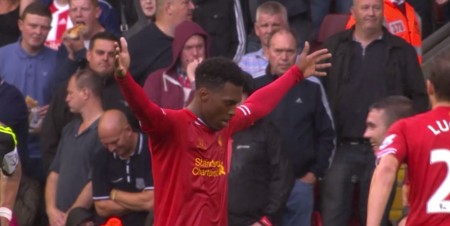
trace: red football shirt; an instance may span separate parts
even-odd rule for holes
[[[155,193],[154,213],[155,217],[155,226],[227,226],[227,173],[226,168],[228,164],[228,140],[233,133],[249,126],[258,119],[269,113],[282,98],[287,91],[304,77],[295,65],[284,75],[269,85],[250,96],[244,104],[238,107],[234,116],[226,127],[219,131],[214,131],[209,128],[200,119],[187,109],[179,110],[162,109],[148,99],[144,92],[129,74],[122,79],[118,80],[123,94],[132,110],[140,121],[142,130],[149,135],[149,144],[152,154],[152,162]]]
[[[389,130],[386,137],[377,154],[379,158],[388,154],[392,154],[398,159],[400,163],[406,162],[408,166],[408,175],[410,182],[410,191],[409,195],[410,211],[407,221],[407,226],[431,226],[438,225],[443,226],[450,225],[450,175],[449,171],[450,167],[450,107],[437,107],[431,111],[414,117],[401,120],[393,125]]]

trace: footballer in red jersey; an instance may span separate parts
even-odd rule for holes
[[[432,63],[430,76],[427,82],[427,90],[433,109],[428,112],[398,121],[389,130],[377,154],[379,164],[376,168],[373,176],[369,196],[368,217],[367,226],[378,226],[393,182],[400,164],[406,162],[408,166],[408,176],[410,183],[410,188],[408,199],[410,206],[410,212],[406,222],[406,226],[450,226],[450,99],[450,52],[439,55]]]
[[[310,44],[306,44],[297,64],[289,69],[286,73],[274,82],[259,90],[249,97],[243,105],[237,106],[241,99],[245,80],[241,69],[230,60],[223,58],[211,58],[204,61],[197,68],[195,74],[195,84],[196,88],[193,100],[186,109],[178,110],[162,109],[148,99],[144,91],[133,79],[131,75],[127,72],[130,60],[126,42],[122,37],[121,42],[122,49],[117,48],[116,59],[116,76],[122,92],[131,109],[140,121],[142,130],[149,136],[149,144],[151,151],[155,198],[154,206],[155,226],[227,226],[227,172],[228,140],[233,133],[250,126],[254,122],[269,113],[288,91],[292,87],[305,77],[313,75],[325,75],[325,73],[317,70],[330,67],[330,63],[319,63],[319,61],[332,57],[326,50],[319,50],[307,56]]]

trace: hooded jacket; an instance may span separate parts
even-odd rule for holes
[[[186,106],[193,98],[193,88],[189,93],[185,93],[183,86],[178,79],[179,75],[178,71],[178,67],[182,51],[185,44],[189,38],[195,35],[201,35],[205,41],[205,59],[208,55],[209,47],[209,38],[207,33],[196,23],[189,21],[185,21],[177,26],[172,46],[172,54],[173,58],[172,61],[168,67],[158,70],[148,76],[144,85],[144,90],[149,98],[158,105],[163,108],[176,109],[180,109]]]

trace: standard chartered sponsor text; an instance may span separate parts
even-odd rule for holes
[[[224,175],[226,174],[224,169],[224,165],[222,161],[212,160],[206,160],[199,158],[195,158],[195,166],[192,170],[192,174],[194,175],[203,176],[214,177]]]

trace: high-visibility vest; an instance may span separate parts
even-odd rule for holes
[[[421,27],[420,16],[416,13],[414,9],[409,3],[405,2],[405,14],[393,3],[388,0],[384,0],[384,25],[388,30],[391,33],[402,38],[414,47],[418,56],[419,62],[422,63],[422,52],[421,50],[422,46]],[[351,16],[347,24],[346,28],[349,29],[355,24],[355,20],[353,16]]]
[[[0,133],[6,134],[7,135],[11,137],[14,142],[14,145],[16,148],[17,144],[17,139],[15,134],[11,128],[7,126],[0,122]]]

